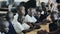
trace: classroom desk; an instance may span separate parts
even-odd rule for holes
[[[43,30],[47,30],[45,31],[49,32],[49,25],[50,23],[45,24],[47,25],[39,25],[42,27],[39,29],[37,29],[27,33],[25,34],[37,34],[37,31]],[[50,14],[46,19],[51,21]]]
[[[37,29],[27,33],[25,34],[37,34],[37,31],[42,30],[47,30],[45,31],[49,32],[49,23],[45,24],[47,25],[39,25],[42,27],[39,29]]]

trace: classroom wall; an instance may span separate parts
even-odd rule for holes
[[[21,1],[27,2],[29,0],[15,0],[15,2],[23,2]]]
[[[16,0],[14,1],[19,2],[23,1],[27,2],[29,0]],[[48,2],[48,0],[40,0],[42,2]],[[0,0],[1,1],[8,1],[6,0]],[[57,0],[52,0],[54,2]],[[38,1],[40,1],[38,0],[36,0]]]
[[[47,3],[49,1],[47,0],[35,0],[37,1],[36,4],[38,7],[40,3],[43,2]],[[51,2],[56,2],[56,0],[51,0]]]
[[[36,0],[36,4],[38,7],[40,3],[43,2],[47,3],[49,1],[47,0]],[[14,2],[20,2],[24,1],[25,2],[30,1],[28,0],[14,0]],[[56,2],[56,0],[51,0],[52,2]],[[1,1],[9,1],[7,0],[0,0]],[[39,3],[39,1],[40,1],[40,2]],[[8,5],[8,2],[7,3]]]

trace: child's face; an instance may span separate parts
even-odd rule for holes
[[[5,32],[8,32],[9,30],[9,25],[8,21],[4,21],[4,24],[3,22]]]
[[[13,13],[9,13],[9,18],[13,18]]]
[[[31,16],[35,14],[34,13],[37,11],[33,8],[30,8],[28,12]]]
[[[34,8],[31,10],[32,12],[33,17],[36,13],[36,9]]]
[[[22,6],[18,9],[20,9],[19,12],[19,14],[25,15],[25,8],[26,7]]]
[[[41,17],[40,16],[40,12],[37,12],[37,16]]]

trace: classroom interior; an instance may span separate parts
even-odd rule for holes
[[[38,12],[38,11],[41,11],[41,14],[47,11],[47,14],[43,15],[40,19],[39,23],[37,23],[40,26],[40,28],[34,29],[33,30],[25,33],[21,32],[20,34],[60,34],[60,0],[0,0],[0,19],[3,16],[4,17],[6,16],[7,12],[12,11],[13,12],[13,14],[16,14],[17,13],[17,10],[16,9],[18,9],[16,8],[20,3],[22,4],[25,3],[24,7],[25,7],[25,12],[27,14],[27,11],[28,13],[30,12],[28,12],[29,10],[26,10],[30,8],[30,9],[32,8],[35,9]],[[43,7],[45,7],[47,9],[43,10],[44,8],[41,9],[42,6],[41,5],[42,5],[42,3],[45,3],[43,4]],[[57,15],[56,16],[54,16],[55,14],[54,13],[57,13]],[[55,17],[58,19],[54,21]],[[10,4],[12,4],[13,6],[12,8]],[[46,17],[47,14],[49,15]],[[45,17],[45,19],[43,18],[42,17]],[[32,14],[33,12],[29,14]],[[52,7],[50,7],[52,5]],[[44,11],[44,12],[42,12],[42,11]],[[51,18],[51,16],[53,17]],[[38,9],[41,9],[41,10]],[[35,16],[35,15],[32,15]],[[51,3],[53,3],[51,4]],[[46,7],[45,6],[46,5]],[[23,7],[21,6],[21,7]],[[36,7],[38,7],[36,8]],[[54,11],[56,11],[54,12]],[[40,21],[42,21],[40,22]],[[55,22],[57,22],[55,23]],[[37,10],[36,9],[37,9]],[[24,13],[24,12],[23,12]],[[53,14],[54,14],[54,15]],[[41,16],[41,15],[40,15]],[[58,16],[57,15],[58,15]],[[57,16],[57,17],[56,16]],[[30,19],[30,18],[29,18]],[[43,19],[43,20],[42,19]],[[1,25],[1,24],[0,24]],[[18,25],[18,24],[17,24]],[[34,24],[35,25],[35,24]],[[37,26],[38,27],[38,26]],[[55,29],[55,30],[54,30]]]

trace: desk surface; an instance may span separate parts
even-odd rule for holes
[[[27,33],[25,34],[37,34],[37,31],[42,30],[47,30],[45,31],[49,32],[49,25],[50,23],[45,24],[47,25],[39,25],[42,27],[39,29],[37,29]],[[50,15],[46,18],[51,21],[50,16]]]
[[[47,25],[39,25],[42,27],[39,29],[37,29],[27,33],[25,34],[37,34],[37,31],[42,30],[47,30],[48,33],[49,31],[49,23],[45,24]]]

